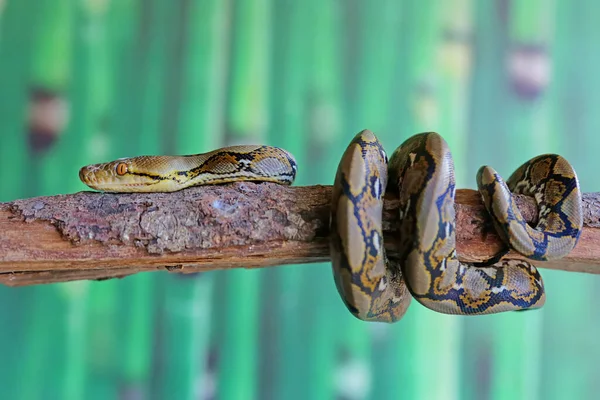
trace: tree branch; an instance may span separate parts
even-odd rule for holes
[[[187,273],[217,269],[266,267],[280,265],[329,261],[328,230],[331,186],[288,187],[267,183],[257,184],[245,182],[228,185],[197,187],[174,193],[136,194],[116,194],[85,192],[68,195],[32,198],[0,204],[0,283],[14,286],[87,279],[101,279],[124,276],[143,271],[158,270]],[[474,262],[485,261],[504,249],[475,190],[457,190],[457,249],[460,260]],[[578,245],[566,258],[556,262],[538,263],[539,267],[594,273],[600,273],[600,193],[584,194],[585,227]],[[384,213],[384,235],[386,249],[393,258],[396,250],[393,238],[396,233],[397,200],[386,197]],[[517,196],[518,205],[527,220],[534,224],[537,210],[532,198]],[[510,252],[507,258],[520,258],[517,254]]]

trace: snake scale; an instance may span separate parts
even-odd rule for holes
[[[413,297],[428,309],[447,314],[474,315],[539,308],[545,303],[544,285],[538,270],[528,261],[506,260],[480,265],[460,262],[456,253],[455,191],[454,164],[448,145],[438,133],[430,132],[414,135],[399,146],[389,159],[377,137],[371,131],[363,130],[355,136],[342,156],[334,181],[331,208],[330,243],[334,281],[344,304],[355,317],[366,321],[395,322],[405,314]],[[507,245],[528,259],[542,261],[560,258],[569,253],[577,243],[583,224],[580,186],[575,171],[562,156],[547,153],[527,161],[513,173],[506,183],[492,167],[484,166],[477,173],[478,191],[499,235]],[[293,183],[297,170],[296,161],[290,153],[276,146],[229,146],[207,153],[185,156],[141,156],[86,166],[80,170],[80,179],[91,188],[109,192],[172,192],[192,186],[242,181],[268,181],[288,185]],[[399,200],[397,243],[400,257],[392,260],[385,254],[382,227],[383,198],[386,192],[393,193]],[[512,197],[515,192],[535,198],[539,212],[537,226],[531,227],[522,217]]]

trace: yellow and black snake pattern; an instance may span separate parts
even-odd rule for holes
[[[581,207],[582,196],[575,171],[568,161],[559,155],[549,154],[536,157],[525,163],[514,172],[506,183],[491,167],[485,166],[478,171],[477,178],[478,187],[487,210],[491,215],[497,231],[513,249],[530,259],[544,261],[558,259],[568,254],[574,247],[579,237],[583,223],[583,215]],[[539,212],[539,218],[536,228],[530,227],[522,217],[510,193],[529,195],[536,200]]]
[[[330,240],[332,264],[336,286],[346,306],[354,316],[363,320],[393,322],[399,320],[405,313],[411,300],[398,263],[387,259],[384,249],[382,230],[382,220],[383,198],[387,184],[387,157],[383,148],[373,133],[364,131],[355,137],[343,155],[337,171],[333,188],[330,229],[332,234]]]
[[[455,187],[453,160],[447,144],[439,134],[431,132],[414,135],[397,148],[388,161],[385,151],[374,134],[366,129],[356,135],[344,153],[335,176],[331,207],[330,245],[335,284],[345,305],[356,318],[368,321],[395,322],[404,316],[412,297],[434,311],[451,314],[473,315],[541,307],[546,299],[542,279],[535,267],[526,261],[504,260],[485,266],[462,263],[457,259],[454,209]],[[550,154],[537,157],[523,164],[506,182],[490,167],[482,167],[477,174],[478,190],[499,234],[509,247],[531,260],[552,260],[568,254],[577,243],[583,224],[580,188],[575,171],[563,157]],[[207,153],[184,156],[139,156],[83,167],[79,174],[81,180],[91,188],[108,192],[173,192],[192,186],[244,181],[269,181],[290,186],[296,177],[297,163],[290,153],[280,148],[260,145],[226,147]],[[399,200],[397,247],[400,255],[398,259],[387,259],[382,232],[383,197],[386,191],[395,193]],[[533,196],[538,203],[539,217],[536,227],[528,226],[513,201],[513,192]]]
[[[243,145],[226,147],[206,153],[183,156],[142,156],[119,159],[111,162],[89,165],[82,168],[79,173],[81,181],[91,188],[107,192],[174,192],[191,186],[217,184],[239,181],[268,181],[288,185],[293,183],[297,170],[297,164],[292,154],[280,148],[261,145]]]
[[[363,130],[353,139],[340,163],[334,184],[331,225],[333,270],[337,288],[348,309],[359,319],[394,322],[406,311],[408,301],[400,296],[404,283],[417,301],[434,311],[450,314],[473,315],[538,308],[544,304],[545,296],[542,278],[534,266],[524,261],[504,260],[485,267],[459,262],[456,253],[455,214],[454,206],[455,188],[453,160],[447,144],[439,134],[431,132],[414,135],[396,149],[387,164],[382,147],[372,132]],[[506,185],[494,170],[484,166],[478,173],[479,190],[500,234],[510,246],[528,258],[542,260],[562,257],[576,245],[582,226],[581,194],[575,171],[562,157],[554,155],[545,155],[530,160],[517,170]],[[386,263],[381,234],[380,212],[386,180],[388,191],[395,192],[399,199],[399,235],[397,239],[401,259]],[[512,199],[511,190],[533,196],[539,204],[539,222],[535,228],[528,227]]]

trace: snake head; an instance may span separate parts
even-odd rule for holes
[[[89,187],[96,190],[108,192],[139,191],[148,191],[142,189],[157,182],[150,177],[135,173],[132,166],[131,159],[122,158],[111,162],[88,165],[80,169],[79,174],[80,180]]]

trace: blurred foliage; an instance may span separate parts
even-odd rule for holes
[[[507,176],[526,159],[545,152],[559,152],[574,163],[585,192],[600,190],[597,163],[600,94],[593,82],[599,78],[600,3],[591,1],[441,0],[304,0],[0,0],[0,201],[85,190],[76,173],[81,165],[137,154],[196,153],[235,143],[258,142],[285,147],[296,155],[300,166],[297,184],[331,184],[339,158],[353,135],[364,127],[375,131],[390,152],[411,134],[428,130],[440,131],[454,151],[458,187],[474,187],[475,171],[485,162]],[[472,318],[437,315],[414,302],[405,318],[393,326],[363,323],[350,316],[338,297],[328,264],[241,271],[210,272],[187,277],[164,273],[142,274],[121,280],[76,283],[16,289],[0,288],[0,346],[4,358],[0,368],[0,398],[11,399],[512,399],[596,399],[596,341],[600,327],[593,307],[598,277],[543,270],[549,300],[543,310]]]

